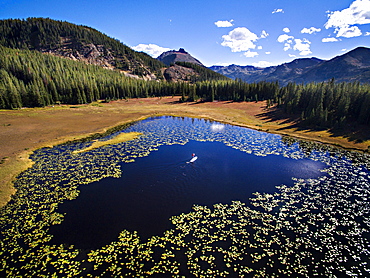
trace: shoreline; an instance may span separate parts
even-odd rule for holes
[[[296,139],[316,142],[331,145],[349,150],[367,151],[370,145],[370,139],[359,143],[342,136],[334,136],[327,130],[318,131],[306,130],[297,130],[294,121],[287,119],[282,114],[280,118],[265,117],[270,110],[266,108],[265,102],[251,103],[218,102],[210,103],[177,103],[178,97],[164,97],[160,98],[136,99],[127,101],[123,100],[115,101],[107,104],[97,103],[74,106],[68,105],[40,108],[28,108],[17,110],[0,110],[1,121],[0,126],[0,181],[0,208],[6,205],[16,190],[13,186],[13,182],[21,172],[32,166],[33,162],[28,158],[35,150],[45,147],[49,147],[68,142],[103,134],[115,128],[151,117],[162,116],[167,116],[201,118],[228,124],[249,128],[260,131],[291,137]]]

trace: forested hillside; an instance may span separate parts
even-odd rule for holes
[[[213,101],[217,100],[250,101],[268,100],[269,105],[276,103],[288,113],[301,115],[301,119],[309,125],[328,127],[343,125],[348,120],[364,124],[370,124],[370,84],[362,85],[358,83],[334,83],[334,81],[318,83],[312,83],[306,85],[291,83],[281,88],[277,82],[246,83],[240,80],[208,80],[194,83],[188,82],[169,82],[147,81],[140,79],[129,78],[116,71],[107,70],[101,67],[43,54],[36,51],[11,49],[0,46],[0,108],[11,109],[23,107],[35,107],[61,103],[68,104],[78,104],[89,103],[101,99],[111,100],[138,97],[181,96],[181,101]]]
[[[112,99],[138,97],[146,97],[154,95],[172,95],[174,91],[161,90],[160,87],[175,88],[175,84],[166,86],[166,82],[148,81],[127,77],[116,71],[107,70],[99,66],[92,65],[44,54],[37,51],[10,49],[0,46],[0,108],[12,109],[23,107],[36,107],[60,103],[71,104],[76,104],[89,103],[101,99]]]
[[[108,70],[103,66],[59,57],[55,55],[45,54],[46,50],[55,49],[66,51],[77,49],[73,44],[82,44],[93,41],[98,45],[104,42],[107,57],[113,52],[123,59],[112,58],[117,69],[131,69],[137,74],[150,74],[150,70],[162,72],[161,63],[142,53],[138,53],[93,29],[68,23],[46,19],[30,19],[26,20],[0,20],[0,109],[15,109],[23,107],[39,107],[58,104],[79,104],[90,103],[97,100],[109,100],[142,97],[181,96],[180,101],[214,101],[218,100],[245,101],[268,100],[268,107],[276,104],[287,113],[301,116],[301,122],[315,127],[341,127],[347,122],[370,125],[370,84],[350,83],[323,82],[319,83],[302,84],[290,83],[283,87],[277,82],[269,82],[247,83],[240,80],[232,80],[198,65],[181,61],[174,66],[187,70],[184,79],[173,82],[140,79],[127,77],[120,70]],[[70,40],[66,47],[66,39]]]
[[[86,26],[76,25],[71,23],[53,20],[46,18],[29,18],[25,20],[10,19],[8,20],[0,20],[0,45],[11,48],[36,50],[53,54],[59,56],[84,61],[88,63],[104,66],[109,68],[122,70],[134,75],[143,76],[155,76],[160,79],[162,78],[161,69],[167,66],[159,61],[142,52],[137,52],[120,42],[92,28]]]
[[[163,69],[169,67],[158,60],[142,52],[137,52],[117,40],[113,39],[102,33],[90,27],[77,25],[71,23],[53,20],[46,18],[29,18],[25,20],[0,20],[0,45],[14,49],[24,49],[35,50],[46,53],[87,63],[101,66],[105,68],[122,71],[129,76],[133,75],[142,78],[152,80],[163,80]],[[192,81],[192,82],[204,80],[204,73],[208,70],[208,79],[214,78],[220,79],[221,74],[216,74],[211,70],[204,67],[192,68],[190,73],[169,78],[170,81]],[[183,67],[179,71],[187,71]],[[187,56],[192,57],[187,52]]]

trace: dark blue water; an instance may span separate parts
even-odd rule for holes
[[[275,186],[280,184],[293,185],[292,177],[301,178],[314,178],[323,174],[319,171],[326,166],[322,163],[307,159],[296,160],[275,155],[271,155],[263,157],[247,154],[218,142],[205,142],[191,141],[184,145],[161,146],[158,151],[152,152],[149,156],[136,159],[134,163],[121,164],[123,174],[120,179],[109,178],[87,185],[80,186],[80,194],[77,199],[63,203],[59,207],[59,212],[65,213],[65,218],[61,225],[51,226],[50,233],[54,235],[51,244],[72,244],[79,248],[97,248],[105,245],[116,239],[119,233],[124,229],[135,231],[144,239],[154,235],[159,235],[168,229],[174,228],[168,218],[185,212],[189,212],[194,204],[211,206],[216,203],[230,203],[233,199],[248,203],[254,192],[276,192]],[[187,163],[191,158],[191,153],[196,153],[198,160],[193,164]]]

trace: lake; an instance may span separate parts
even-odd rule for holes
[[[122,132],[141,132],[141,136],[135,140],[79,153],[75,152],[90,146],[91,142],[76,142],[39,150],[33,154],[34,166],[20,175],[16,181],[17,193],[1,212],[2,243],[4,247],[1,254],[6,264],[4,270],[9,275],[65,273],[81,276],[138,276],[234,277],[259,275],[302,276],[367,276],[369,257],[369,208],[370,182],[368,154],[348,151],[316,143],[302,141],[240,127],[199,119],[168,117],[157,117],[138,122],[98,140],[107,140]],[[199,158],[193,163],[188,163],[194,153]]]

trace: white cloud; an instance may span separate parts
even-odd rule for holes
[[[217,27],[231,27],[235,24],[231,23],[235,20],[232,20],[228,21],[218,21],[214,23]]]
[[[264,48],[262,46],[258,46],[257,49],[260,50]]]
[[[293,47],[293,49],[299,51],[301,56],[306,56],[312,53],[310,50],[310,46],[311,42],[309,40],[305,39],[301,40],[302,39],[296,39],[294,40],[295,44]]]
[[[153,57],[157,57],[163,53],[164,52],[171,50],[170,48],[166,48],[153,44],[140,44],[131,48],[133,48],[135,50],[140,52],[144,52],[148,54]]]
[[[319,28],[311,27],[309,28],[303,28],[301,31],[301,33],[313,34],[314,33],[319,32],[322,30]]]
[[[238,27],[228,33],[228,35],[222,35],[223,41],[221,45],[226,47],[230,47],[232,52],[238,52],[247,51],[251,49],[255,49],[256,47],[257,46],[253,43],[259,39],[257,35],[252,32],[248,29],[244,27]]]
[[[269,62],[265,61],[260,61],[256,63],[252,63],[252,66],[257,67],[263,68],[273,66],[273,64]]]
[[[264,29],[261,33],[260,39],[261,38],[265,38],[269,36],[269,35]]]
[[[356,26],[348,27],[342,27],[338,30],[337,35],[337,37],[344,37],[348,38],[361,36],[362,34],[361,30]]]
[[[347,49],[341,49],[342,53],[343,52],[347,51]]]
[[[288,34],[282,34],[284,35],[280,35],[277,40],[280,43],[284,43],[284,51],[286,51],[290,49],[291,49],[291,45],[293,42],[294,37],[292,36],[286,35]]]
[[[338,40],[338,39],[331,37],[327,38],[323,38],[322,41],[323,42],[337,42]]]
[[[244,56],[248,58],[252,58],[257,56],[260,55],[256,52],[253,52],[249,50],[243,54]]]
[[[283,50],[286,51],[290,49],[291,49],[291,44],[289,43],[285,43],[284,46]]]
[[[228,62],[217,62],[213,64],[216,66],[225,66],[226,67],[230,65],[232,63]],[[238,64],[240,64],[239,62]]]
[[[270,54],[272,53],[270,52],[265,52],[265,54],[269,55]]]
[[[328,20],[324,25],[326,29],[335,28],[335,33],[337,33],[337,37],[344,37],[348,38],[352,37],[361,36],[362,32],[358,27],[353,25],[361,25],[370,23],[370,0],[355,0],[349,7],[340,11],[336,11],[328,13]]]
[[[365,35],[366,36],[370,36],[370,32],[366,32]]]
[[[292,49],[296,51],[299,51],[301,56],[305,56],[311,54],[310,47],[311,42],[308,40],[304,38],[305,39],[296,39],[292,36],[286,35],[288,34],[283,34],[278,37],[277,41],[281,43],[284,43],[284,47],[283,50],[286,51],[290,49]]]
[[[287,27],[283,28],[283,30],[285,33],[289,33],[290,31],[291,30]]]
[[[283,9],[275,9],[272,13],[272,14],[277,13],[284,13]]]
[[[291,42],[294,37],[292,36],[286,35],[288,34],[282,34],[284,35],[280,35],[277,40],[278,42],[282,43],[286,41]]]
[[[297,56],[292,54],[288,54],[288,56],[292,58],[296,58]]]

